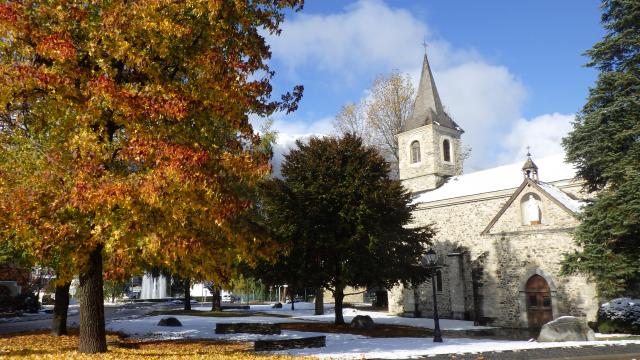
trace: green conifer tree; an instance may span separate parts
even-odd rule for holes
[[[585,190],[595,194],[593,201],[585,208],[581,216],[582,222],[574,235],[580,250],[566,256],[564,264],[565,273],[583,272],[596,281],[599,293],[604,298],[637,293],[640,276],[640,0],[602,0],[602,22],[607,34],[586,53],[592,59],[587,65],[600,71],[595,87],[591,88],[587,102],[576,118],[573,131],[564,139],[563,144],[567,152],[567,159],[577,167],[579,176],[586,181]]]

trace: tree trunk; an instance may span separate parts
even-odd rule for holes
[[[295,309],[294,302],[295,292],[292,287],[291,289],[290,287],[290,292],[289,297],[291,301],[291,310],[294,311]]]
[[[57,336],[67,335],[67,318],[69,302],[69,295],[70,281],[62,285],[57,286],[55,291],[54,316],[52,321],[52,325],[51,334]]]
[[[414,317],[417,318],[421,317],[421,312],[419,309],[419,290],[417,285],[413,284],[412,286],[413,290],[414,304]]]
[[[107,350],[105,327],[102,263],[102,245],[98,245],[90,254],[87,270],[79,276],[80,281],[78,291],[80,298],[80,323],[79,346],[79,352],[88,354],[106,352]]]
[[[215,312],[220,312],[221,310],[221,289],[216,286],[214,286],[212,292],[212,311]]]
[[[184,282],[185,293],[184,300],[184,310],[186,311],[190,311],[191,309],[191,301],[190,284],[190,280],[188,277]]]
[[[324,288],[321,287],[316,289],[315,304],[315,315],[324,315],[324,301],[323,303]]]
[[[336,289],[334,293],[335,303],[335,323],[336,325],[340,325],[345,324],[343,316],[343,305],[344,293],[344,289],[336,286]]]

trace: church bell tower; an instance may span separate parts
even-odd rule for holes
[[[447,178],[461,173],[461,142],[460,137],[464,132],[451,118],[444,110],[442,105],[430,67],[427,56],[425,51],[421,76],[412,114],[404,125],[402,131],[397,135],[399,152],[399,177],[405,187],[414,194],[435,189],[444,183]]]

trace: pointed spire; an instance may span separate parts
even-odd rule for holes
[[[463,131],[444,111],[437,89],[435,82],[429,63],[426,51],[426,42],[425,45],[425,52],[424,56],[421,76],[417,93],[413,108],[413,112],[411,116],[407,121],[404,127],[405,131],[414,129],[432,123],[461,131]]]
[[[538,167],[533,161],[531,157],[530,148],[531,147],[527,146],[527,159],[525,163],[522,168],[525,178],[529,178],[535,181],[538,181]]]

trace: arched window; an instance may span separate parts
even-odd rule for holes
[[[451,154],[450,143],[448,139],[445,139],[443,142],[443,160],[446,162],[451,162]]]
[[[521,199],[521,203],[522,225],[534,225],[541,224],[542,211],[540,205],[540,198],[537,194],[529,193],[524,195]]]
[[[410,148],[411,154],[410,159],[411,157],[411,163],[416,163],[420,162],[420,145],[418,141],[413,141]]]

